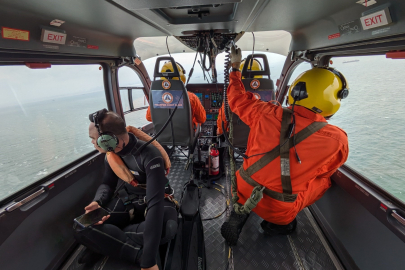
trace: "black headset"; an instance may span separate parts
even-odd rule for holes
[[[115,150],[119,143],[119,140],[117,136],[110,132],[102,132],[100,129],[99,121],[100,123],[100,118],[104,118],[105,114],[109,111],[107,109],[103,109],[89,115],[89,120],[94,123],[99,135],[99,137],[96,142],[98,146],[102,149],[106,151],[111,152]]]
[[[308,96],[308,95],[306,87],[306,82],[298,82],[291,91],[291,95],[294,101],[294,102],[302,100],[309,97]]]
[[[176,64],[178,64],[181,68],[184,75],[186,75],[186,71],[182,65],[180,63],[176,62]]]
[[[342,89],[338,91],[337,96],[338,98],[343,99],[347,98],[349,94],[349,90],[347,87],[347,82],[345,78],[337,69],[330,67],[323,67],[323,68],[328,70],[335,74],[341,81],[342,83]]]

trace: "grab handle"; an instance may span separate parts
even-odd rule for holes
[[[392,210],[391,216],[394,218],[400,223],[405,226],[405,218],[404,218],[395,211],[397,210]]]
[[[23,199],[19,201],[14,203],[8,207],[6,209],[7,212],[11,212],[22,206],[27,203],[36,198],[40,195],[46,191],[44,187],[42,187],[42,188],[30,195]]]

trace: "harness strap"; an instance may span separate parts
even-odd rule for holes
[[[267,188],[264,188],[263,193],[270,197],[279,201],[288,202],[293,202],[296,200],[297,194],[291,194],[281,193],[271,190]],[[241,166],[239,170],[239,172],[243,180],[250,185],[254,187],[263,187],[249,176],[243,168],[243,166]],[[257,204],[252,208],[253,209]]]
[[[244,171],[243,166],[239,169],[240,175],[245,182],[254,187],[251,197],[246,201],[244,205],[236,204],[235,211],[239,214],[246,214],[250,213],[253,208],[255,208],[263,196],[263,192],[268,196],[274,199],[285,202],[293,202],[296,200],[297,194],[285,192],[285,187],[282,181],[283,189],[283,194],[269,189],[256,182],[251,176],[263,168],[275,159],[280,155],[280,145],[278,145]],[[288,149],[293,148],[293,144],[294,136],[296,139],[296,145],[298,144],[322,128],[327,125],[327,122],[314,122],[308,126],[289,139],[285,144],[289,143],[288,144]],[[290,187],[291,185],[291,181],[289,173],[289,162],[288,165],[288,176]],[[287,141],[288,134],[282,135]],[[250,200],[252,196],[256,199]],[[284,176],[287,176],[285,169]],[[283,112],[283,119],[285,118]],[[260,199],[257,200],[258,196]],[[283,167],[282,172],[283,174]],[[287,127],[288,130],[288,124]]]
[[[272,161],[279,156],[280,150],[280,145],[278,145],[270,151],[257,161],[246,169],[246,172],[251,176],[263,168]],[[327,123],[325,122],[314,122],[290,138],[288,143],[290,149],[293,145],[293,140],[295,136],[296,139],[296,145],[298,144],[307,138],[311,135],[319,130],[323,127],[327,125]]]

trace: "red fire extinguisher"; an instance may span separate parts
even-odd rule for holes
[[[215,145],[212,145],[211,147],[210,154],[209,154],[211,162],[210,163],[210,175],[218,175],[219,173],[219,152],[215,147]]]

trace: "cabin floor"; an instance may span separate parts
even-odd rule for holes
[[[303,270],[316,269],[336,270],[344,269],[317,225],[311,213],[307,208],[300,212],[297,217],[298,222],[296,231],[288,236],[265,236],[260,226],[261,218],[252,212],[241,233],[238,244],[229,253],[229,248],[220,233],[220,227],[229,215],[231,210],[227,205],[226,201],[231,198],[229,155],[225,154],[224,161],[226,172],[223,177],[209,188],[202,188],[202,195],[200,199],[200,209],[203,222],[207,264],[207,270],[252,270],[262,269]],[[78,264],[77,257],[84,249],[83,245],[79,247],[61,269],[66,270],[86,270],[90,269],[101,270],[140,270],[140,266],[135,266],[106,256],[91,267]],[[186,159],[179,157],[173,157],[171,171],[169,175],[170,183],[174,189],[176,199],[180,199],[183,186],[190,178],[191,172],[184,170]],[[237,160],[237,168],[242,164],[242,160]]]

